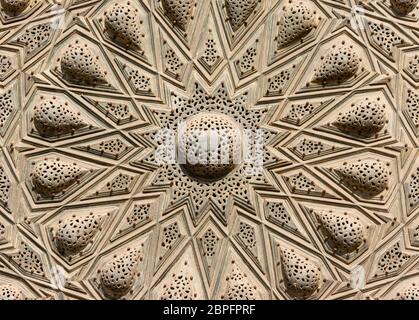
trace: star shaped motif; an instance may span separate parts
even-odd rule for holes
[[[258,165],[266,165],[273,162],[278,163],[278,159],[265,148],[266,141],[272,139],[272,133],[261,128],[268,108],[248,109],[249,97],[248,91],[232,99],[230,96],[225,84],[221,83],[214,93],[208,94],[196,81],[191,97],[187,99],[172,93],[172,100],[173,108],[171,112],[156,112],[160,124],[160,128],[169,132],[176,132],[179,128],[179,124],[196,115],[203,114],[219,114],[228,116],[240,125],[247,134],[254,133],[253,137],[249,141],[250,150],[253,150],[253,155],[258,152],[263,152],[263,161],[248,161],[244,159],[242,163],[238,165],[236,169],[222,179],[211,181],[203,181],[190,176],[184,172],[178,163],[164,163],[155,168],[157,172],[151,184],[152,187],[163,186],[170,186],[171,193],[169,207],[173,207],[185,200],[189,200],[193,210],[192,217],[196,224],[209,204],[223,223],[226,223],[232,199],[251,210],[254,210],[251,200],[250,187],[262,184],[269,185],[265,170],[259,170]],[[152,166],[159,162],[158,156],[159,143],[155,143],[157,149],[142,160],[140,165]],[[149,135],[148,140],[153,141],[159,140],[157,131]],[[257,143],[262,142],[262,147],[258,150]]]

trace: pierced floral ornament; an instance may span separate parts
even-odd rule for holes
[[[381,105],[376,101],[371,101],[367,98],[366,100],[351,105],[349,109],[345,112],[340,114],[339,115],[333,125],[343,132],[351,135],[363,137],[369,137],[373,136],[383,129],[384,126],[387,121],[385,109],[385,105]]]
[[[0,0],[0,3],[3,9],[8,13],[14,15],[18,15],[24,11],[30,4],[32,0]]]
[[[278,22],[278,34],[276,40],[279,48],[285,47],[291,43],[301,39],[313,30],[318,25],[318,18],[312,4],[307,1],[300,1],[291,1],[290,3],[283,7],[283,14]]]
[[[377,272],[383,274],[396,273],[400,271],[412,257],[412,255],[403,250],[400,242],[396,242],[385,251],[380,257],[377,263]]]
[[[368,160],[360,160],[355,163],[344,163],[342,167],[335,169],[336,174],[341,178],[341,182],[354,192],[360,192],[368,197],[377,195],[384,191],[388,187],[390,172],[386,169],[387,165],[380,161],[366,159]]]
[[[40,135],[46,137],[57,136],[72,133],[79,129],[88,126],[81,117],[80,114],[73,111],[68,107],[68,103],[54,97],[53,98],[34,107],[33,120],[34,125]]]
[[[77,42],[68,46],[60,60],[61,62],[61,70],[64,76],[71,82],[77,84],[99,85],[107,83],[106,77],[106,73],[99,63],[99,57],[96,57],[89,48],[87,44],[82,45]]]
[[[295,298],[304,299],[308,298],[314,294],[315,292],[319,290],[321,276],[319,267],[317,266],[309,260],[295,253],[294,250],[283,248],[281,251],[281,264],[285,287],[288,293]]]
[[[187,27],[189,23],[193,18],[193,9],[196,5],[196,0],[162,0],[162,5],[166,15],[173,24],[181,29],[181,30],[186,31]]]
[[[25,297],[23,293],[19,288],[12,284],[1,284],[0,287],[0,300],[25,300]]]
[[[347,45],[343,42],[339,45],[333,45],[326,55],[321,57],[321,64],[315,69],[315,73],[312,82],[324,84],[331,83],[341,83],[355,76],[359,68],[361,60],[352,45]]]
[[[8,56],[0,54],[0,80],[2,80],[13,70],[12,63],[11,59]]]
[[[315,212],[316,216],[321,225],[326,231],[335,249],[343,253],[349,253],[355,251],[365,240],[364,228],[363,224],[359,220],[359,218],[350,217],[347,213],[343,214],[340,214],[332,212],[322,211],[324,212]]]
[[[113,259],[103,266],[103,267],[100,271],[100,285],[105,296],[111,299],[119,299],[129,293],[135,282],[137,275],[136,267],[141,259],[139,250],[128,249],[123,254],[115,255]]]
[[[241,159],[242,141],[242,132],[240,126],[230,117],[226,115],[213,113],[201,113],[187,119],[184,128],[180,129],[178,134],[179,154],[180,155],[179,162],[183,170],[189,175],[194,178],[209,181],[219,180],[226,176],[236,168]]]
[[[397,294],[399,300],[419,300],[419,286],[414,285],[416,284],[412,284],[403,291]]]
[[[0,166],[0,206],[2,206],[6,208],[8,208],[9,197],[11,188],[11,182],[6,173],[3,167]],[[1,231],[0,234],[0,238],[4,235]],[[0,230],[2,229],[3,231],[4,233],[4,225]]]
[[[234,262],[233,267],[229,274],[226,278],[227,284],[226,291],[221,298],[225,300],[256,300],[257,297],[256,292],[256,287],[252,284],[250,282],[247,275],[242,272]]]
[[[138,9],[129,4],[129,3],[115,3],[110,10],[105,13],[105,29],[113,40],[114,41],[126,47],[131,47],[135,49],[141,49],[141,39],[145,36],[141,31],[141,26],[142,22],[139,17],[138,13]]]
[[[258,4],[262,0],[225,0],[225,5],[228,17],[233,30],[233,31],[237,31],[241,26],[246,24],[246,22],[249,18],[254,12]]]
[[[31,175],[34,191],[43,196],[49,197],[53,197],[65,191],[69,187],[78,182],[85,172],[84,170],[74,163],[68,163],[60,160],[56,160],[48,159],[50,160],[45,160],[38,163],[33,167]]]
[[[161,296],[160,295],[160,300],[194,300],[197,296],[192,285],[192,282],[194,277],[186,271],[182,270],[177,273],[172,273],[172,278],[170,283],[163,285],[163,292]]]
[[[417,7],[419,0],[390,0],[391,6],[391,7],[395,13],[402,15],[407,15]]]
[[[66,219],[60,222],[54,236],[54,241],[57,248],[60,253],[65,256],[72,256],[81,252],[91,241],[100,228],[103,217],[92,213],[88,214],[76,216]]]

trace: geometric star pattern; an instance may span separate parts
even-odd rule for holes
[[[416,1],[282,0],[172,0],[60,0],[1,0],[0,19],[0,299],[395,299],[419,299],[419,276],[419,8]],[[259,133],[250,144],[252,151],[260,141],[262,160],[218,166],[159,162],[162,130],[180,132],[182,123],[206,129],[235,128]],[[169,152],[177,148],[180,140],[173,140]],[[227,136],[241,141],[242,136]]]

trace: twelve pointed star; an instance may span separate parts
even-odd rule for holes
[[[199,218],[205,209],[207,204],[211,203],[220,214],[223,220],[226,221],[229,202],[233,196],[243,204],[252,209],[250,198],[250,184],[257,185],[270,185],[265,174],[265,170],[257,170],[250,175],[246,171],[254,165],[254,163],[239,164],[238,168],[222,179],[209,182],[205,182],[192,178],[184,173],[179,164],[164,164],[156,169],[157,173],[151,184],[152,187],[171,185],[170,206],[174,206],[186,199],[190,200],[193,207],[193,218]],[[168,129],[175,133],[178,128],[178,124],[199,113],[215,113],[227,115],[232,118],[245,129],[255,132],[261,127],[266,109],[250,109],[246,107],[248,100],[248,92],[244,93],[232,100],[223,82],[211,96],[197,83],[195,83],[192,96],[187,100],[172,93],[173,112],[157,112],[161,129]],[[263,144],[263,166],[278,160],[266,148]],[[154,166],[158,163],[155,150],[141,162],[143,165]],[[152,133],[148,139],[155,141],[156,133]],[[271,134],[264,129],[264,136]],[[250,142],[254,147],[254,141]]]

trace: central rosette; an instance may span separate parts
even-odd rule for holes
[[[207,181],[215,181],[223,178],[235,169],[242,161],[242,137],[243,133],[240,125],[227,115],[214,113],[200,113],[179,124],[177,141],[178,145],[178,162],[183,170],[190,176],[196,179]]]

